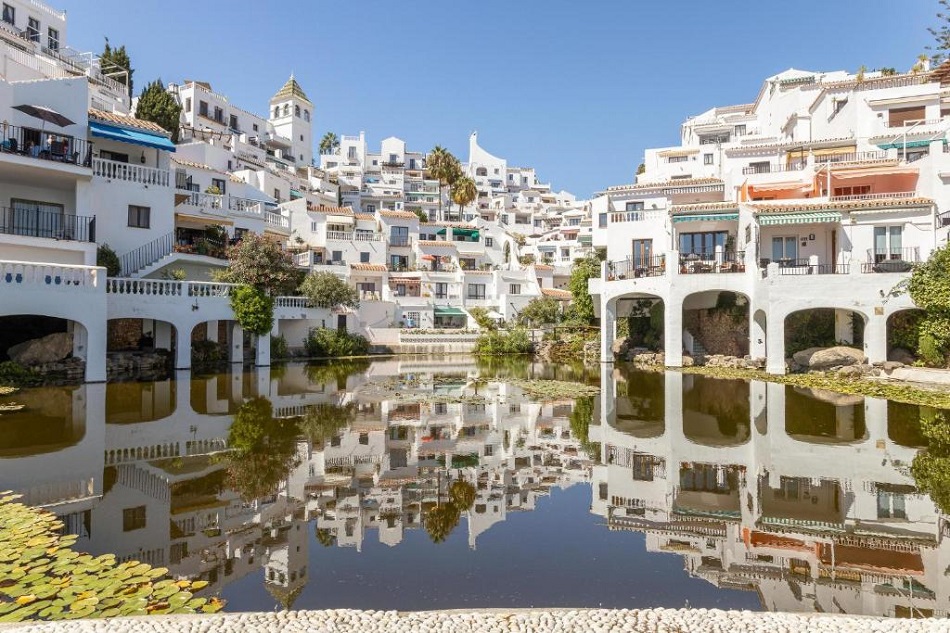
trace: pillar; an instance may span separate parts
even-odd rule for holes
[[[675,301],[671,299],[664,301],[664,350],[665,366],[670,367],[683,367],[683,310],[682,301]]]
[[[243,329],[237,322],[233,322],[230,329],[229,344],[229,362],[234,363],[243,363]]]
[[[840,343],[849,344],[853,343],[853,330],[852,313],[850,310],[836,309],[834,311],[835,342]],[[856,319],[861,317],[855,315]]]
[[[765,358],[767,354],[767,347],[766,342],[767,338],[766,323],[766,313],[762,310],[753,310],[750,304],[749,353],[751,358]]]
[[[255,366],[262,367],[270,366],[271,362],[270,356],[271,348],[271,333],[269,332],[263,335],[256,335],[255,354]]]
[[[153,337],[155,349],[162,349],[170,351],[172,348],[172,324],[162,321],[153,321]],[[184,336],[180,334],[178,339],[185,339],[186,346],[190,347],[190,336]]]
[[[105,382],[107,378],[107,323],[103,321],[90,329],[78,323],[72,323],[73,339],[73,356],[85,359],[85,382]]]
[[[875,313],[868,318],[864,334],[864,347],[868,362],[872,364],[887,361],[887,318],[883,313],[883,308],[875,308]]]
[[[601,363],[614,363],[613,350],[613,346],[616,334],[616,301],[612,301],[607,299],[605,294],[601,294]]]
[[[213,342],[218,342],[218,320],[207,321],[206,324],[207,331],[206,336],[206,340]]]
[[[777,375],[783,375],[786,373],[785,356],[785,315],[770,315],[767,316],[766,327],[766,369],[767,373]]]
[[[175,369],[187,369],[191,368],[192,355],[190,330],[186,328],[180,328],[175,343]],[[160,325],[171,326],[166,323],[156,323],[156,329]]]

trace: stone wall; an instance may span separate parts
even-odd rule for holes
[[[725,309],[703,309],[684,311],[683,327],[700,342],[709,354],[743,357],[749,353],[749,322],[748,317],[735,316]]]
[[[109,381],[135,378],[143,380],[160,379],[167,376],[171,365],[171,356],[165,351],[126,351],[122,352],[110,353],[107,357],[107,377]]]
[[[110,352],[125,350],[137,349],[141,338],[143,334],[143,319],[113,319],[108,321],[107,326],[107,351]]]

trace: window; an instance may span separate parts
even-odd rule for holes
[[[150,208],[136,205],[128,205],[128,226],[136,228],[150,228]]]
[[[514,295],[520,295],[521,288],[521,284],[509,284],[509,294]]]
[[[486,445],[484,448],[484,456],[489,457],[493,456],[493,446],[491,445]]]
[[[220,123],[223,123],[224,117],[223,109],[217,106],[214,109],[214,120]]]
[[[627,202],[625,205],[625,210],[629,211],[644,210],[644,202],[640,201],[635,202]]]
[[[284,116],[288,116],[289,114],[289,104],[284,104],[283,109],[283,114]]]
[[[315,221],[311,221],[311,232],[316,233],[318,230],[318,223]]]
[[[703,155],[704,165],[713,165],[714,163],[714,155],[711,153],[706,153]]]
[[[53,51],[57,51],[59,48],[59,34],[58,30],[53,28],[48,28],[48,48]]]
[[[899,127],[911,125],[915,122],[925,120],[925,106],[914,106],[916,107],[893,108],[888,111],[888,121],[889,127]]]
[[[275,106],[273,113],[273,117],[276,118],[279,116],[280,109],[279,106]]]
[[[607,224],[607,220],[608,214],[606,213],[600,213],[598,219],[598,227],[601,228],[606,228]]]
[[[123,509],[123,531],[126,532],[140,529],[146,527],[146,505],[136,507]]]
[[[15,8],[8,4],[4,3],[2,7],[2,20],[12,25],[15,24]]]
[[[211,183],[212,181],[212,187],[215,187],[222,194],[226,194],[226,182],[224,179],[212,178]]]
[[[407,326],[412,327],[419,327],[420,319],[420,312],[406,312],[406,322]]]
[[[468,284],[467,299],[485,299],[485,292],[486,284]]]
[[[360,262],[363,263],[369,263],[370,259],[370,253],[368,252],[360,252]]]
[[[836,187],[833,190],[833,197],[846,196],[854,196],[867,195],[871,193],[871,185],[854,185],[856,186]]]
[[[281,200],[280,191],[277,187],[274,190],[273,198],[274,196],[275,200],[279,201]]]
[[[749,169],[746,171],[750,171],[753,173],[771,173],[771,163],[768,161],[759,161],[757,162],[753,162],[748,165]]]
[[[734,132],[734,136],[743,136],[747,133],[745,124],[735,125]]]
[[[772,260],[780,262],[793,262],[798,259],[798,240],[797,236],[780,236],[772,238]]]
[[[489,237],[485,237],[485,247],[489,248],[493,247],[493,238]]]
[[[679,234],[679,249],[681,255],[695,254],[706,256],[712,256],[715,252],[717,246],[725,248],[725,243],[728,235],[728,231],[717,231],[715,232],[705,232],[683,233]]]
[[[206,117],[208,116],[208,103],[204,101],[199,101],[199,115]]]
[[[876,226],[874,229],[874,262],[880,262],[889,259],[899,260],[903,258],[902,241],[902,226]]]
[[[304,141],[304,137],[301,133],[301,135],[299,135],[299,139],[301,142]]]
[[[434,291],[435,298],[444,299],[448,297],[447,288],[448,284],[443,282],[439,282],[434,284],[435,288],[435,293]]]
[[[191,97],[187,97],[184,102],[184,109],[189,115],[191,112],[191,108],[192,104]]]
[[[298,106],[300,105],[295,105],[295,116],[300,117],[301,115],[301,108]]]
[[[367,433],[360,433],[359,436],[358,442],[362,445],[368,445],[369,441],[369,434]]]
[[[679,155],[675,156],[667,156],[667,163],[675,163],[686,162],[689,160],[689,156],[683,155]]]
[[[13,234],[45,237],[57,239],[64,237],[71,239],[71,232],[64,227],[64,208],[61,204],[33,201],[13,198],[10,203],[13,210],[12,226],[8,225],[7,230],[11,229]]]
[[[304,110],[304,119],[306,122],[310,122],[310,115],[309,110]]]
[[[229,129],[236,131],[239,131],[238,119],[236,115],[230,115],[229,120]]]
[[[335,263],[343,263],[342,251],[338,250],[331,251],[331,261]]]
[[[36,42],[40,42],[40,23],[38,19],[29,16],[28,21],[27,34],[30,41]]]
[[[887,492],[878,489],[877,496],[877,517],[880,519],[888,518],[905,519],[907,518],[904,495],[899,493]]]
[[[836,115],[848,104],[848,99],[840,99],[834,102],[834,114]]]
[[[632,245],[632,250],[634,266],[638,268],[648,267],[651,265],[652,251],[652,239],[646,239],[644,240],[633,240]]]
[[[252,125],[252,130],[255,132],[259,131],[259,127],[256,123]]]

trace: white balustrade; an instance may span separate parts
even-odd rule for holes
[[[116,180],[141,184],[167,187],[170,183],[170,170],[162,169],[131,163],[127,163],[94,157],[92,163],[93,175],[111,180]]]
[[[264,205],[262,201],[236,197],[229,197],[228,207],[232,212],[253,217],[261,217],[264,213]]]
[[[132,295],[175,296],[183,295],[182,281],[151,279],[117,278],[107,278],[107,292],[111,294]]]
[[[354,241],[354,234],[349,232],[335,231],[327,231],[326,236],[326,240],[345,241]]]
[[[282,296],[275,299],[275,306],[285,308],[312,308],[309,298],[297,296]]]
[[[232,290],[236,286],[235,284],[211,282],[182,282],[187,288],[187,296],[194,297],[230,297]]]
[[[282,215],[269,212],[265,212],[264,215],[265,223],[269,225],[284,229],[289,229],[289,218]]]
[[[66,289],[78,287],[85,290],[93,290],[99,286],[100,269],[92,266],[77,266],[41,263],[14,261],[0,261],[0,287],[9,286],[41,286]]]

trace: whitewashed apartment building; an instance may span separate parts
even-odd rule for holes
[[[785,373],[784,328],[787,315],[804,309],[835,308],[838,340],[849,341],[852,314],[864,321],[865,354],[873,362],[886,360],[888,318],[912,307],[908,296],[890,297],[890,292],[916,262],[925,259],[934,248],[945,244],[950,162],[946,139],[950,118],[947,66],[935,69],[896,75],[831,73],[790,70],[766,79],[752,103],[712,109],[683,123],[679,145],[646,150],[643,171],[633,184],[610,187],[592,201],[594,245],[608,253],[602,279],[591,281],[591,291],[598,295],[603,327],[603,360],[610,363],[616,317],[628,316],[638,300],[663,301],[665,308],[665,359],[668,366],[681,366],[683,352],[693,352],[692,335],[683,329],[683,311],[714,306],[721,291],[735,292],[750,306],[749,355],[766,359],[769,373]]]

